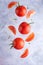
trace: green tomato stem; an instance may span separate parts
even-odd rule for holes
[[[20,3],[18,1],[18,6],[20,6]]]
[[[34,22],[30,22],[32,23],[28,23],[30,24],[34,24]]]
[[[11,50],[13,48],[13,44],[10,48]]]

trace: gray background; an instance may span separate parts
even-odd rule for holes
[[[43,0],[0,0],[0,65],[43,65]],[[11,50],[9,44],[12,42],[10,41],[17,37],[20,37],[25,39],[27,35],[21,35],[18,31],[18,27],[21,22],[26,21],[29,23],[30,21],[31,23],[31,18],[32,20],[32,21],[35,23],[31,25],[31,32],[29,33],[34,32],[35,33],[35,37],[33,41],[29,42],[31,43],[29,46],[29,44],[25,42],[25,47],[19,51],[13,48]],[[9,2],[12,2],[10,1],[15,1],[20,2],[21,5],[24,5],[30,9],[27,10],[34,9],[36,12],[37,13],[30,18],[28,19],[27,20],[25,16],[22,18],[20,18],[15,15],[15,11],[13,10],[17,7],[15,5],[12,9],[8,9],[7,6]],[[16,36],[11,33],[8,28],[8,25],[14,25],[16,27],[17,31],[17,35]],[[20,58],[20,56],[26,48],[28,48],[30,52],[28,56],[29,57],[27,57],[23,59]],[[17,18],[17,20],[13,20],[16,18]],[[9,37],[10,35],[10,39]]]

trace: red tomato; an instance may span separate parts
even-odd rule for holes
[[[29,51],[30,50],[26,49],[25,50],[21,56],[19,57],[23,58],[27,57],[29,53]]]
[[[13,1],[8,4],[8,8],[11,8],[17,4],[17,2]]]
[[[28,42],[33,40],[35,36],[34,32],[33,31],[26,39],[27,40],[24,40]]]
[[[19,50],[23,48],[24,46],[24,40],[21,38],[17,38],[13,40],[13,44],[12,45],[14,48]]]
[[[24,16],[26,14],[27,10],[25,6],[18,6],[15,10],[16,15],[20,17]]]
[[[36,13],[35,10],[29,10],[26,15],[26,18],[30,18],[32,15]]]
[[[16,34],[16,28],[13,26],[11,25],[7,27],[13,32],[13,34],[17,35]]]
[[[30,24],[29,24],[26,22],[22,22],[19,26],[19,28],[18,29],[21,34],[28,34],[29,33],[31,28]]]

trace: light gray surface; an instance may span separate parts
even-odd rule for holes
[[[43,0],[13,0],[14,1],[19,1],[21,5],[25,5],[27,8],[27,5],[29,9],[34,9],[36,12],[37,13],[29,19],[27,20],[25,17],[21,18],[17,17],[14,12],[14,8],[16,7],[13,7],[13,8],[9,10],[7,7],[8,3],[12,1],[12,0],[0,0],[0,65],[43,65]],[[11,33],[10,32],[7,27],[7,26],[12,24],[13,25],[16,27],[17,30],[19,24],[23,21],[26,21],[31,22],[31,20],[30,20],[31,18],[34,22],[34,24],[30,26],[32,27],[31,32],[33,31],[35,34],[35,38],[32,42],[31,40],[31,44],[29,46],[26,42],[25,45],[25,47],[21,50],[19,51],[14,49],[10,49],[9,43],[12,42],[9,40],[12,40],[17,37],[27,38],[25,37],[27,36],[19,34],[18,30],[17,32],[17,35],[15,36]],[[30,53],[27,58],[21,59],[20,56],[27,47],[30,51]],[[15,18],[17,18],[17,21],[12,20]],[[10,39],[8,39],[8,38],[10,34]]]

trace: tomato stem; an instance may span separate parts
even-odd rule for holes
[[[18,1],[18,6],[20,6],[20,3]]]
[[[30,44],[32,43],[27,43]]]
[[[11,45],[10,50],[13,46],[13,43],[8,44]]]
[[[28,5],[27,8],[28,9],[29,9]]]
[[[13,44],[10,48],[11,50],[13,48]]]
[[[9,40],[10,36],[10,34],[8,38]]]
[[[12,45],[12,43],[8,44],[11,45]]]
[[[29,24],[34,24],[34,22],[30,22]]]
[[[18,20],[16,18],[13,20]]]

